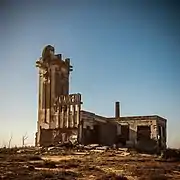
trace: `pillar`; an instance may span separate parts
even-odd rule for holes
[[[80,104],[78,104],[77,107],[77,112],[76,117],[77,119],[76,124],[77,122],[76,126],[77,128],[80,122]]]
[[[72,114],[73,118],[71,119],[73,119],[73,123],[72,127],[74,128],[76,124],[76,105],[73,105],[73,109]]]
[[[66,117],[66,127],[69,128],[70,124],[70,107],[71,106],[67,105],[67,109],[66,114],[67,112]]]
[[[120,116],[120,103],[119,102],[115,102],[115,118],[119,118]]]

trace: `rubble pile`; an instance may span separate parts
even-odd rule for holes
[[[161,158],[171,161],[180,161],[180,149],[171,149],[170,148],[166,149],[166,150],[162,152],[161,157]]]

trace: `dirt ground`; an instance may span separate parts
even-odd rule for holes
[[[88,151],[80,152],[69,150],[63,152],[65,153],[60,152],[55,154],[46,152],[44,153],[22,151],[10,152],[0,152],[0,179],[11,180],[39,180],[50,179],[57,180],[55,179],[70,180],[89,180],[93,179],[98,180],[106,180],[110,179],[119,180],[165,180],[167,179],[180,180],[180,162],[162,161],[158,156],[152,155],[140,154],[132,152],[112,150],[104,151]]]

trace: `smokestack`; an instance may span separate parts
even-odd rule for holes
[[[119,118],[120,116],[120,103],[119,102],[115,102],[115,118]]]

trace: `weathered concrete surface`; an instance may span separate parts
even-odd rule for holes
[[[41,58],[36,62],[36,66],[39,70],[39,94],[38,117],[36,138],[36,146],[42,146],[44,142],[46,144],[50,142],[50,139],[54,144],[55,140],[51,137],[52,132],[60,133],[60,132],[64,133],[63,131],[71,132],[74,133],[72,129],[76,128],[77,130],[79,123],[80,119],[81,101],[81,94],[69,94],[69,75],[72,70],[72,66],[70,64],[70,59],[63,60],[61,54],[55,54],[55,49],[49,45],[44,48]],[[61,129],[60,131],[56,129]]]
[[[78,136],[78,132],[77,128],[71,128],[73,129],[67,128],[63,128],[65,129],[41,129],[40,134],[40,144],[42,144],[44,146],[56,145],[60,143],[65,143],[63,142],[71,141],[74,136]]]
[[[69,94],[69,78],[72,67],[70,64],[70,59],[63,59],[61,54],[55,54],[55,49],[49,45],[44,48],[42,55],[42,57],[35,63],[39,70],[39,94],[38,117],[36,139],[36,145],[39,146],[56,143],[67,140],[71,135],[78,138],[79,143],[86,144],[97,143],[111,146],[115,143],[128,147],[138,147],[140,148],[147,147],[151,149],[158,147],[162,149],[166,147],[167,132],[167,120],[158,116],[145,116],[123,117],[120,116],[120,102],[115,102],[115,116],[112,118],[101,116],[91,112],[81,110],[81,96],[79,93],[75,94]]]
[[[128,147],[135,147],[149,151],[153,151],[159,147],[159,141],[158,137],[160,136],[161,145],[159,148],[162,149],[166,148],[166,126],[167,120],[158,116],[134,116],[130,117],[110,118],[106,118],[87,111],[81,111],[81,117],[82,117],[81,121],[83,121],[83,129],[82,143],[88,144],[89,143],[97,143],[105,145],[109,145],[112,146],[115,142],[116,136],[119,135],[126,139],[125,142],[125,146]],[[123,128],[124,126],[128,128],[129,129],[124,137],[123,133]],[[164,133],[158,131],[158,126],[162,126],[161,127],[160,129],[164,129]],[[145,131],[138,131],[138,129],[143,129],[146,127]],[[95,131],[96,128],[96,133]]]
[[[129,126],[129,137],[127,141],[126,142],[127,146],[134,147],[138,147],[143,148],[143,147],[151,149],[155,148],[156,145],[157,147],[159,142],[158,136],[160,139],[161,143],[161,147],[162,149],[166,147],[166,126],[167,120],[158,116],[134,116],[130,117],[121,117],[117,119],[115,118],[108,118],[110,122],[111,121],[116,121],[121,126],[125,126],[123,125]],[[138,127],[146,127],[144,126],[149,127],[150,130],[149,135],[149,139],[147,138],[143,140],[142,141],[143,137],[144,136],[148,134],[148,131],[145,132],[145,134],[138,132]],[[160,126],[162,130],[163,129],[164,129],[164,133],[160,132],[159,133],[158,126]],[[137,136],[139,133],[141,137],[142,135],[141,141]]]

